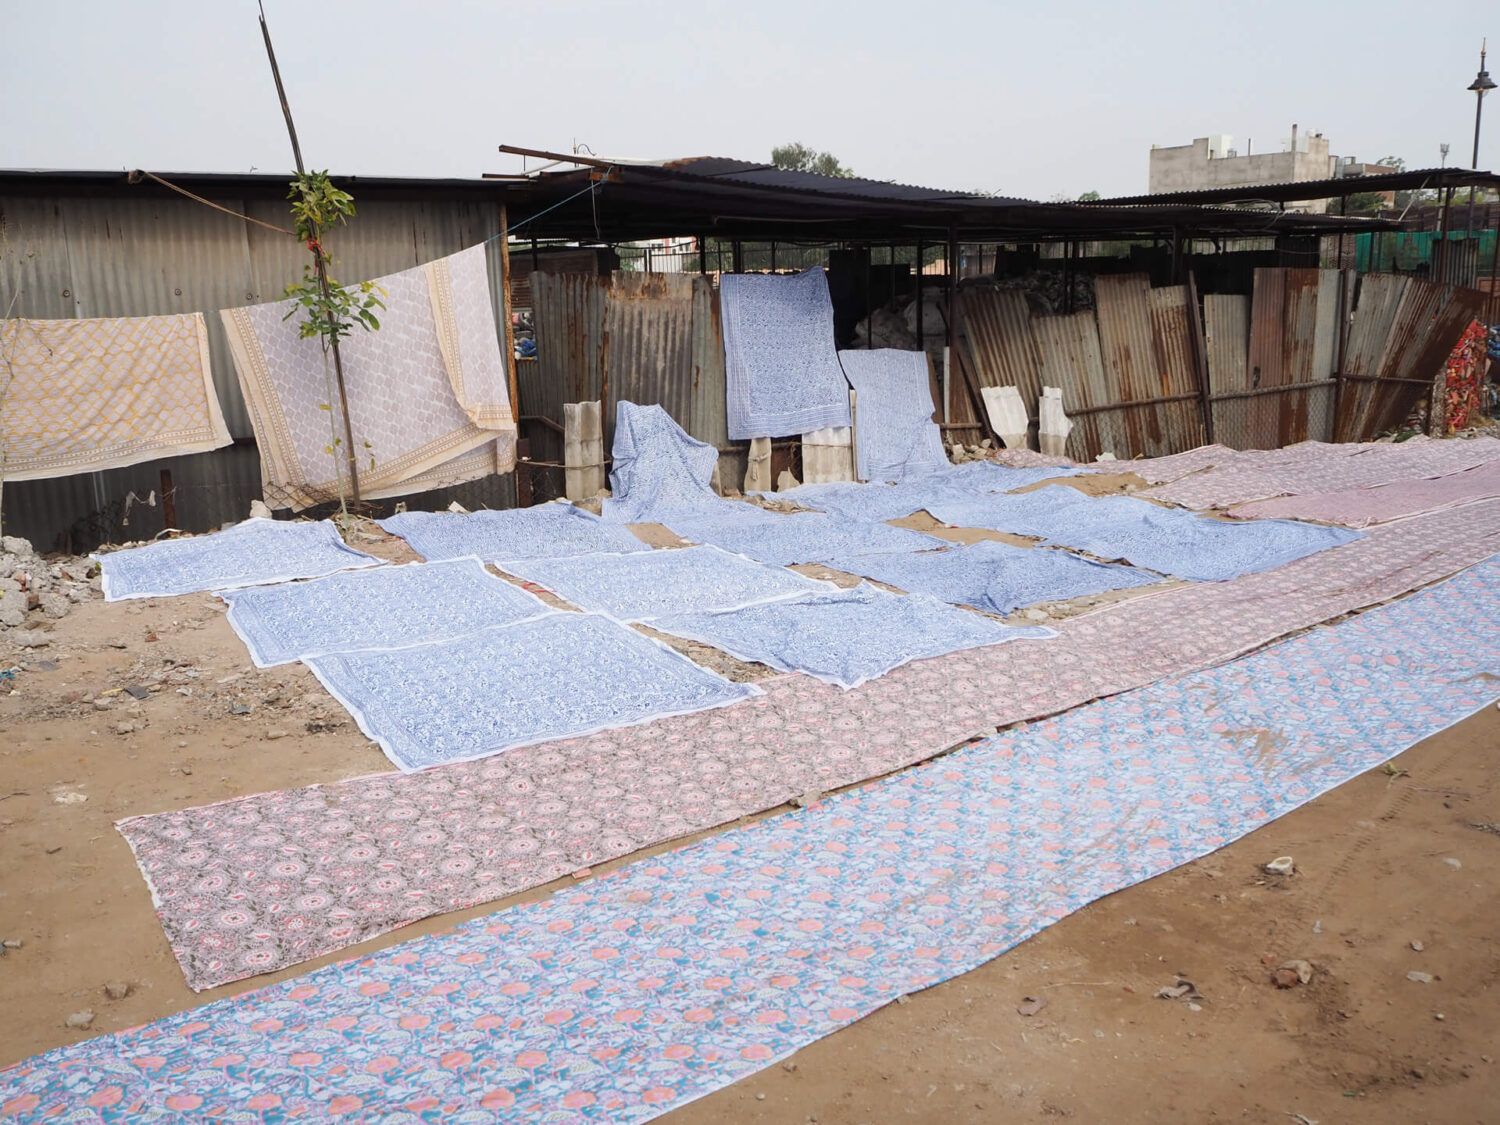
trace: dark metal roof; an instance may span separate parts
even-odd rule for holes
[[[1087,206],[1178,203],[1195,205],[1277,203],[1336,198],[1359,193],[1469,187],[1500,187],[1500,177],[1490,172],[1455,168],[1440,168],[1381,174],[1210,189],[1171,192],[1112,198],[1095,201]]]
[[[1001,199],[1005,202],[1022,203],[1034,201],[1018,198],[983,196],[973,192],[944,190],[859,177],[835,177],[812,172],[782,169],[771,164],[747,162],[723,157],[697,157],[668,161],[659,166],[670,170],[763,187],[874,199],[921,201],[978,199]]]
[[[0,193],[29,195],[48,194],[75,196],[168,195],[169,190],[148,180],[134,180],[132,172],[120,170],[0,169]],[[496,197],[496,182],[483,179],[334,175],[334,180],[355,193],[385,197],[442,196],[473,194]],[[293,172],[212,173],[155,171],[162,178],[202,195],[285,198]]]

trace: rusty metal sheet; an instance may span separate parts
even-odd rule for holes
[[[1374,384],[1376,401],[1367,424],[1366,438],[1400,424],[1441,375],[1449,355],[1470,322],[1483,314],[1486,295],[1477,290],[1413,279],[1395,319],[1379,376],[1382,380],[1426,380],[1428,390],[1415,383]]]
[[[1149,279],[1145,274],[1116,275],[1096,278],[1096,308],[1100,346],[1110,393],[1108,401],[1121,404],[1156,397],[1155,358],[1148,299]],[[1117,455],[1126,458],[1163,452],[1165,434],[1156,410],[1135,408],[1120,411],[1126,449],[1116,451]]]
[[[1030,418],[1035,423],[1043,378],[1042,362],[1032,330],[1032,319],[1024,293],[1018,290],[979,291],[969,290],[962,294],[965,346],[980,386],[1016,386]]]
[[[1348,335],[1343,372],[1355,376],[1373,377],[1379,374],[1395,318],[1411,278],[1392,274],[1367,274],[1360,279]],[[1348,382],[1344,387],[1342,409],[1338,427],[1338,441],[1359,440],[1355,435],[1366,432],[1372,405],[1376,396],[1375,385],[1362,379]]]
[[[1081,311],[1070,315],[1037,317],[1032,323],[1048,384],[1061,387],[1065,412],[1071,416],[1079,409],[1110,405],[1113,400],[1104,367],[1096,319],[1093,311]],[[1077,415],[1067,441],[1066,454],[1076,460],[1091,461],[1104,451],[1124,457],[1123,434],[1118,415],[1107,410]]]
[[[520,414],[548,418],[560,428],[563,423],[563,403],[601,399],[604,382],[604,281],[593,275],[537,272],[532,275],[533,313],[537,345],[536,362],[518,364]],[[533,460],[560,463],[563,451],[561,431],[535,423],[523,423],[521,433],[530,440]],[[536,499],[543,500],[562,494],[562,474],[551,473],[538,478]]]
[[[621,400],[644,405],[661,405],[673,419],[685,427],[690,421],[694,391],[693,348],[693,276],[681,274],[648,274],[631,271],[618,271],[611,275],[604,293],[604,368],[603,383],[605,446],[612,449],[615,406]]]
[[[1236,294],[1207,294],[1203,299],[1210,393],[1217,394],[1250,389],[1249,346],[1252,297]],[[1237,449],[1251,448],[1248,409],[1249,399],[1232,399],[1212,402],[1215,441]]]
[[[1155,395],[1201,394],[1194,351],[1192,318],[1198,310],[1190,308],[1188,289],[1184,284],[1147,290],[1147,298],[1159,384]],[[1203,444],[1204,437],[1201,399],[1160,404],[1156,407],[1163,427],[1166,452],[1178,452]]]

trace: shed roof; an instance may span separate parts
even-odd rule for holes
[[[1293,202],[1335,198],[1368,192],[1384,192],[1469,187],[1500,187],[1500,177],[1490,172],[1449,167],[1388,173],[1210,189],[1190,190],[1111,198],[1096,201],[1089,206],[1175,203],[1193,205],[1235,205]]]

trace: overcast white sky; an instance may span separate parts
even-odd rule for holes
[[[481,2],[477,0],[264,0],[308,162],[341,173],[447,177],[519,169],[519,161],[496,153],[498,142],[564,150],[581,141],[600,155],[626,157],[717,155],[767,160],[771,146],[796,139],[832,151],[861,175],[946,188],[981,189],[1041,199],[1097,189],[1108,195],[1145,192],[1148,148],[1223,132],[1261,152],[1281,147],[1293,122],[1329,135],[1335,153],[1370,160],[1396,153],[1414,167],[1437,165],[1440,141],[1451,142],[1450,164],[1470,161],[1479,37],[1488,29],[1500,43],[1500,3],[1417,4],[1367,0],[1358,3],[1070,0],[1036,3],[755,0]],[[5,45],[0,73],[0,167],[282,172],[292,163],[251,0],[0,0]],[[1500,98],[1491,97],[1481,168],[1500,166]]]

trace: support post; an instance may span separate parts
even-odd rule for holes
[[[959,340],[962,318],[962,305],[959,298],[958,277],[958,256],[959,252],[956,232],[950,227],[948,239],[948,297],[947,342],[951,365],[957,365],[969,394],[975,413],[985,432],[998,447],[1000,440],[991,423],[974,375],[964,356]]]
[[[507,206],[503,202],[499,206],[499,239],[501,266],[501,302],[504,336],[505,359],[507,367],[512,417],[518,420],[521,412],[518,393],[518,376],[514,342],[514,331],[510,292],[511,267],[510,262]]]
[[[1206,352],[1206,342],[1195,271],[1190,269],[1187,273],[1187,311],[1189,319],[1189,339],[1193,364],[1200,391],[1200,406],[1205,444],[1212,444],[1214,440],[1214,425],[1210,397],[1211,391]]]

